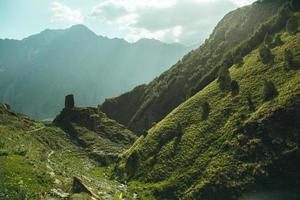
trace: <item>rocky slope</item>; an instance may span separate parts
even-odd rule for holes
[[[201,47],[189,53],[169,70],[164,73],[147,85],[140,86],[131,91],[116,98],[108,99],[101,105],[101,110],[110,117],[127,126],[132,130],[140,134],[147,129],[152,127],[153,123],[159,122],[163,118],[181,103],[204,87],[216,78],[219,67],[225,65],[229,66],[232,62],[236,62],[232,57],[240,56],[244,56],[252,49],[256,48],[258,44],[264,39],[264,33],[262,37],[255,34],[261,24],[269,20],[277,14],[279,9],[285,1],[281,0],[275,1],[267,1],[257,2],[250,6],[243,7],[229,13],[220,21],[211,35]],[[259,36],[258,43],[254,42],[252,46],[244,53],[239,49],[235,50],[235,48],[240,48],[243,41],[249,40],[254,36]],[[233,55],[235,54],[243,54],[245,55]]]

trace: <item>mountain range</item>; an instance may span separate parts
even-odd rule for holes
[[[80,107],[72,94],[65,96],[65,106],[56,117],[52,124],[45,124],[33,120],[23,114],[15,112],[8,104],[0,103],[0,199],[91,199],[165,200],[287,200],[300,200],[300,131],[300,4],[298,0],[259,0],[251,5],[239,8],[227,14],[219,23],[204,44],[187,54],[168,70],[147,84],[143,84],[117,97],[108,99],[97,107]]]
[[[0,100],[9,104],[16,110],[27,114],[35,119],[54,118],[55,116],[63,106],[63,99],[57,98],[57,96],[63,96],[68,93],[72,93],[76,95],[78,105],[90,106],[94,106],[102,102],[106,98],[118,95],[139,84],[147,83],[181,58],[181,57],[191,49],[180,44],[166,44],[154,39],[142,39],[134,43],[129,43],[121,39],[111,39],[97,35],[83,25],[76,25],[64,30],[46,30],[40,33],[21,40],[0,40]]]

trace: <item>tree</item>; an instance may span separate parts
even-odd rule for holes
[[[239,85],[237,81],[235,80],[234,79],[231,83],[231,92],[233,96],[237,95],[239,92]]]
[[[268,33],[266,33],[264,40],[264,44],[269,47],[271,46],[273,40],[272,36]]]
[[[219,70],[218,81],[220,90],[223,92],[229,89],[230,89],[231,79],[230,73],[228,68],[227,67],[223,67]]]
[[[202,118],[203,120],[207,120],[209,115],[210,110],[210,106],[208,102],[204,102],[201,107],[202,107]]]
[[[278,92],[275,86],[272,81],[269,81],[265,80],[264,82],[262,94],[262,97],[264,101],[268,101],[272,99],[278,95]]]
[[[255,111],[255,106],[252,100],[252,97],[250,93],[248,93],[247,96],[247,103],[250,111],[253,112]]]
[[[291,17],[287,22],[286,27],[287,32],[293,35],[293,34],[297,33],[298,27],[298,21],[296,17],[295,16]]]
[[[294,59],[293,55],[291,51],[287,49],[285,49],[284,54],[284,61],[285,65],[284,66],[286,70],[290,70],[294,65]]]
[[[273,56],[270,49],[267,46],[263,45],[259,48],[259,53],[262,63],[267,64],[272,63],[273,61]]]

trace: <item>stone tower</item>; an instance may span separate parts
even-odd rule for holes
[[[70,109],[74,108],[75,103],[74,100],[74,95],[72,94],[70,94],[66,96],[65,99],[65,107],[66,109]]]

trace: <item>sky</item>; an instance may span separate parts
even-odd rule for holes
[[[0,0],[0,38],[21,39],[40,32],[46,29],[64,29],[76,24],[83,24],[99,35],[106,36],[110,38],[122,38],[130,42],[134,42],[142,38],[152,38],[169,43],[177,42],[187,45],[194,45],[203,42],[209,35],[217,23],[226,13],[237,8],[254,2],[254,0]]]

